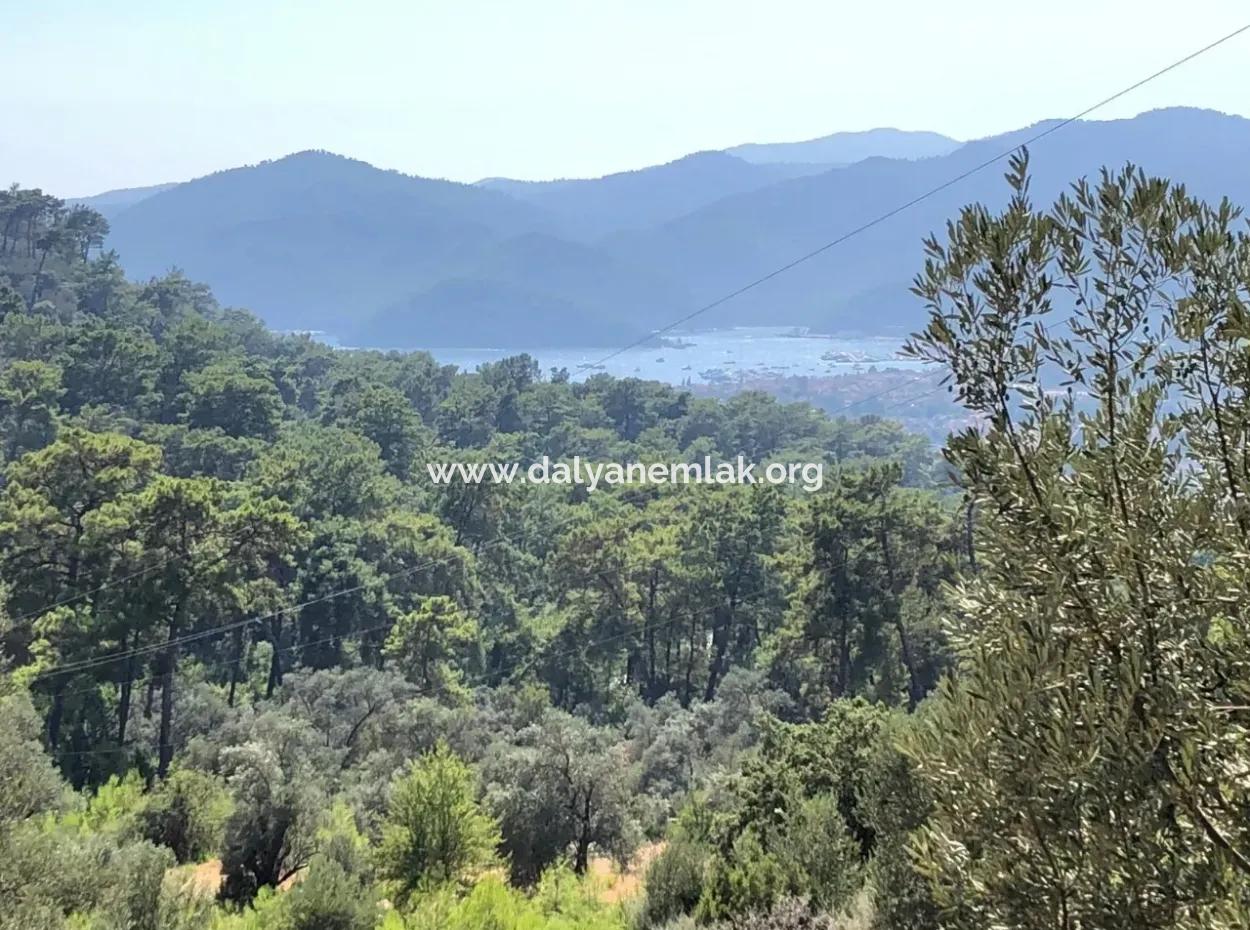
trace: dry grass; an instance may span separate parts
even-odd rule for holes
[[[637,897],[643,890],[643,882],[647,868],[654,859],[663,852],[665,845],[662,841],[643,845],[638,849],[623,872],[611,859],[599,857],[592,858],[589,865],[589,873],[601,900],[607,903],[618,903]]]
[[[170,881],[182,890],[193,897],[208,900],[215,898],[220,887],[222,879],[222,868],[220,859],[212,859],[201,863],[181,865],[169,870],[167,874]]]
[[[593,857],[589,862],[589,876],[599,897],[605,903],[620,903],[636,898],[642,893],[646,870],[654,859],[664,851],[665,843],[661,841],[642,845],[623,871],[611,858]],[[208,901],[215,898],[221,886],[223,876],[221,859],[211,859],[200,863],[177,866],[169,870],[166,877],[174,887],[195,898]],[[285,891],[303,879],[304,874],[303,869],[288,878],[279,887]],[[506,879],[505,870],[497,869],[498,877]]]
[[[221,886],[223,876],[221,860],[215,858],[200,863],[177,866],[167,872],[168,878],[184,891],[195,897],[207,900],[215,898]],[[282,890],[286,890],[304,879],[305,871],[301,869],[284,880],[278,887]]]

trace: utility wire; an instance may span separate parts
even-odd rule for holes
[[[250,626],[258,626],[270,620],[301,611],[305,608],[377,586],[382,586],[427,568],[436,567],[464,554],[462,550],[452,554],[432,557],[394,572],[259,615],[175,637],[134,649],[123,650],[50,668],[30,677],[33,682],[55,676],[85,671],[115,662],[163,652],[169,649]],[[485,542],[475,550],[475,554],[512,542],[520,542],[534,531],[528,530],[519,534],[499,536]],[[574,513],[566,520],[543,528],[542,533],[548,534],[582,519],[582,513]]]
[[[988,168],[1017,152],[1065,128],[1096,111],[1249,31],[1249,22],[1087,107],[1079,112],[1034,134],[1021,143],[983,161],[950,179],[848,231],[810,251],[667,324],[663,327],[610,353],[597,361],[579,366],[579,370],[595,368],[618,356],[684,324],[856,237]],[[33,677],[37,680],[60,674],[86,670],[107,663],[153,653],[298,611],[306,607],[362,590],[367,584],[354,586],[258,617],[187,635],[135,650],[125,651],[47,670]],[[412,573],[424,567],[420,564],[382,578],[383,582]]]
[[[527,671],[539,663],[580,655],[616,641],[638,635],[646,630],[630,629],[557,652],[544,652],[528,659],[478,676],[477,680],[465,683],[470,687],[481,687],[500,677]],[[136,748],[138,743],[104,749],[51,751],[54,757],[126,753]],[[429,686],[408,692],[403,696],[408,699],[435,696],[441,691],[441,686]],[[740,595],[739,604],[746,604],[770,592],[770,586],[764,585],[757,589]],[[655,631],[690,621],[689,615],[682,615],[650,626],[646,629]],[[370,630],[359,630],[339,638],[348,638],[381,629],[377,627]],[[313,643],[283,648],[302,648]],[[606,571],[597,573],[606,577]],[[154,750],[160,746],[152,746]]]
[[[595,361],[579,366],[579,371],[596,368],[629,350],[644,345],[656,337],[667,333],[850,240],[990,167],[1017,152],[1061,130],[1109,104],[1226,43],[1250,30],[1249,22],[1124,88],[1104,98],[1073,115],[1034,134],[1024,141],[982,162],[913,198],[908,200],[775,269],[700,307]]]
[[[449,555],[431,559],[383,577],[275,611],[261,617],[247,619],[190,634],[173,644],[207,638],[253,625],[259,626],[265,621],[287,613],[297,613],[305,607],[375,585],[384,585],[392,580],[441,563],[454,557]],[[32,676],[32,680],[42,680],[61,674],[76,673],[120,661],[160,652],[170,647],[170,641],[149,644],[141,650],[126,650],[47,670]],[[278,648],[281,653],[297,651],[386,630],[395,624],[389,620],[385,623],[311,641],[298,643]],[[97,691],[102,684],[136,684],[163,677],[163,673],[152,673],[118,681],[103,682],[87,687],[60,692],[62,698]],[[837,415],[900,389],[901,385],[894,385],[886,389],[845,404],[829,413]],[[908,396],[878,409],[890,410],[938,392],[945,386],[940,383],[929,390]],[[574,512],[567,518],[541,530],[542,535],[549,536],[582,520],[583,514]],[[485,543],[478,551],[509,542],[520,543],[538,530],[530,530],[510,537],[498,537]],[[226,667],[235,661],[231,658],[210,663],[200,663],[201,668]],[[936,372],[916,380],[922,382],[933,377]]]
[[[155,564],[142,568],[116,579],[112,579],[89,590],[65,597],[39,608],[32,610],[9,619],[10,627],[35,621],[59,607],[71,604],[160,569],[180,558],[176,555],[170,555]]]
[[[455,554],[440,557],[436,556],[378,578],[340,589],[260,615],[197,631],[167,640],[148,644],[134,649],[122,650],[50,668],[33,675],[30,681],[41,681],[57,676],[82,672],[120,661],[129,661],[250,626],[258,626],[272,619],[299,612],[308,607],[390,582],[428,568],[436,567],[459,555]],[[846,404],[831,413],[837,414],[872,401],[900,389],[898,384]],[[496,537],[483,543],[477,551],[489,550],[504,544],[520,542],[533,531],[526,531],[520,534]],[[565,526],[578,522],[583,516],[575,512],[567,520],[543,529],[544,534],[552,534]],[[887,410],[935,392],[942,386],[881,408]]]

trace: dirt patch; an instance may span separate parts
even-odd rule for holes
[[[625,869],[621,870],[611,858],[591,857],[588,870],[600,898],[604,903],[618,903],[635,897],[642,892],[646,870],[654,859],[663,852],[666,844],[662,841],[643,845],[636,852]],[[196,897],[206,900],[215,899],[222,882],[222,865],[220,859],[212,859],[201,863],[177,866],[167,873],[170,880]],[[279,887],[285,891],[301,880],[305,873],[301,870],[285,880]],[[498,870],[498,878],[506,880],[504,870]]]
[[[177,866],[167,872],[168,878],[196,897],[206,899],[214,899],[220,889],[223,877],[221,859],[211,859],[200,863]],[[305,870],[301,869],[284,880],[279,886],[279,890],[287,890],[304,878]]]
[[[646,871],[652,861],[663,852],[666,844],[662,841],[646,844],[639,848],[631,859],[627,867],[622,871],[612,859],[593,856],[589,864],[589,873],[595,883],[600,899],[606,903],[618,903],[635,897],[643,891],[643,883]]]
[[[178,866],[168,871],[169,879],[197,898],[212,899],[216,897],[222,881],[222,868],[220,859],[212,859],[201,863]]]

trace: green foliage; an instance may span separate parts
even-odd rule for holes
[[[818,713],[830,700],[859,694],[914,708],[935,685],[945,666],[946,644],[931,615],[941,584],[952,579],[956,564],[949,516],[941,505],[928,496],[900,487],[902,470],[895,464],[870,464],[860,472],[839,474],[835,493],[816,495],[799,513],[802,529],[798,545],[787,555],[787,570],[792,573],[794,592],[785,624],[772,636],[765,658],[773,679]]]
[[[352,876],[333,858],[317,856],[311,860],[306,877],[282,897],[278,915],[271,925],[277,930],[371,930],[379,920],[378,904],[374,893],[357,878]]]
[[[477,883],[468,895],[458,899],[446,893],[419,901],[400,928],[398,920],[383,923],[383,930],[407,930],[625,930],[628,924],[620,908],[600,903],[588,881],[578,878],[566,869],[554,869],[546,873],[531,896],[511,888],[495,877],[489,877]]]
[[[888,721],[879,740],[867,760],[867,771],[857,797],[865,819],[874,829],[874,849],[866,870],[866,885],[872,892],[872,926],[878,930],[931,930],[939,926],[939,918],[931,889],[914,861],[909,848],[910,837],[927,822],[933,805],[926,784],[920,777],[913,762],[900,748],[909,742],[917,717],[895,717]],[[928,713],[925,706],[919,714]]]
[[[179,863],[196,862],[213,856],[221,847],[226,822],[232,810],[232,801],[222,781],[214,776],[192,769],[178,768],[149,796],[138,815],[138,830],[140,835],[154,844],[168,847]]]
[[[278,718],[268,722],[245,743],[224,750],[221,762],[233,802],[233,811],[225,823],[222,859],[223,882],[220,895],[228,901],[249,902],[263,887],[275,887],[303,870],[317,850],[316,834],[325,797],[317,780],[310,751],[315,736],[297,722]]]
[[[77,831],[84,834],[106,834],[127,838],[142,834],[141,820],[145,806],[144,795],[145,785],[139,772],[132,770],[123,777],[114,775],[87,797],[81,808],[68,812],[58,819],[56,826]]]
[[[768,909],[776,902],[791,892],[793,885],[801,881],[802,876],[790,874],[781,860],[766,848],[756,832],[750,831],[740,835],[712,861],[696,914],[702,922]]]
[[[106,928],[122,926],[145,930],[158,930],[160,888],[165,868],[173,862],[169,854],[146,843],[130,842],[125,828],[138,793],[135,779],[115,780],[78,810],[59,819],[55,814],[72,799],[38,744],[39,724],[25,694],[12,688],[8,678],[0,678],[0,813],[0,928],[65,927],[66,915],[73,915],[79,926]]]
[[[494,863],[499,837],[497,828],[490,817],[483,813],[476,800],[476,781],[473,771],[442,744],[416,762],[392,785],[386,818],[377,855],[379,875],[394,887],[397,900],[406,901],[418,892],[449,883],[464,882]]]
[[[1017,159],[1008,175],[1012,196],[1002,213],[971,206],[927,247],[929,259],[915,286],[932,310],[912,350],[945,365],[960,399],[983,425],[952,438],[948,453],[976,506],[978,571],[955,592],[960,671],[942,687],[911,746],[934,807],[914,846],[948,927],[1220,928],[1246,925],[1250,898],[1250,744],[1243,709],[1250,684],[1246,638],[1247,494],[1247,298],[1250,239],[1230,204],[1203,205],[1180,187],[1131,169],[1080,182],[1045,211],[1029,201],[1026,159]]]
[[[359,830],[354,809],[343,800],[338,800],[324,816],[316,834],[318,856],[335,864],[346,874],[363,880],[372,876],[371,850],[368,838]]]
[[[398,617],[388,637],[385,647],[386,655],[395,660],[413,682],[426,691],[437,689],[452,694],[457,690],[458,668],[468,664],[460,658],[478,642],[479,631],[476,623],[464,614],[452,598],[444,596],[424,598],[417,608]]]
[[[642,924],[647,927],[658,927],[673,919],[693,912],[703,892],[711,850],[704,844],[682,837],[671,841],[660,855],[653,860],[647,870],[645,878],[645,902],[642,912]]]
[[[775,844],[777,858],[790,875],[800,876],[798,892],[802,894],[816,907],[832,911],[846,905],[862,885],[862,851],[849,830],[838,798],[829,794],[815,796],[794,804]]]
[[[11,460],[28,451],[33,451],[51,443],[56,435],[60,398],[63,393],[61,368],[48,362],[19,360],[13,362],[0,373],[0,422],[4,439],[3,453],[6,460]]]
[[[876,913],[878,927],[930,927],[925,895],[902,850],[909,832],[923,820],[925,805],[918,803],[908,762],[896,748],[893,718],[884,708],[858,700],[833,702],[821,723],[773,724],[766,728],[757,756],[747,759],[739,776],[707,825],[687,835],[694,839],[704,835],[712,846],[696,913],[703,920],[729,919],[749,913],[766,912],[785,898],[801,898],[818,912],[835,913],[849,906],[870,880],[881,898],[899,893],[908,896],[908,907],[900,912],[887,907]],[[900,810],[899,804],[916,805]]]
[[[547,710],[540,719],[518,734],[514,745],[502,750],[489,766],[493,784],[488,799],[502,830],[502,848],[507,856],[514,881],[528,885],[567,853],[577,874],[586,874],[592,847],[623,862],[637,843],[638,831],[631,806],[636,774],[611,731],[597,730],[580,719],[556,710]]]
[[[187,388],[186,407],[186,422],[190,427],[198,429],[219,429],[232,436],[249,436],[269,440],[275,436],[282,411],[282,402],[279,392],[270,379],[247,372],[237,363],[218,362],[196,372],[189,372],[183,377]]]
[[[60,777],[40,746],[40,722],[26,692],[13,687],[8,678],[0,678],[0,782],[5,787],[0,794],[0,822],[6,829],[33,818],[46,811],[54,810],[63,800],[63,787]]]
[[[879,420],[835,423],[811,408],[751,392],[722,403],[662,384],[597,375],[579,383],[522,355],[461,373],[426,354],[333,350],[305,336],[272,334],[246,312],[220,309],[208,289],[177,272],[134,284],[101,245],[108,224],[37,190],[0,193],[0,614],[0,660],[28,690],[0,763],[14,817],[0,831],[0,890],[20,926],[247,928],[368,925],[438,912],[453,926],[620,927],[627,919],[584,879],[604,856],[625,864],[644,833],[657,838],[691,792],[700,792],[720,816],[743,805],[727,787],[769,712],[801,720],[847,694],[913,705],[946,665],[945,642],[929,619],[953,564],[950,513],[931,490],[934,456],[924,443]],[[842,471],[817,503],[767,487],[575,488],[430,484],[426,461],[733,459],[740,454],[759,461],[820,459]],[[845,839],[811,792],[787,797],[787,824],[744,828],[785,880],[740,898],[751,903],[819,883],[837,891],[864,871],[838,866]],[[655,867],[655,908],[687,913],[736,837],[718,835],[704,822]],[[196,888],[161,887],[166,865],[212,859],[222,859],[221,888],[205,863]],[[836,620],[850,632],[852,673],[836,681],[830,647]],[[849,573],[829,571],[839,546],[856,555]],[[410,916],[373,907],[380,894],[416,909]],[[888,539],[892,560],[874,555],[877,538]],[[528,894],[501,885],[497,867]]]

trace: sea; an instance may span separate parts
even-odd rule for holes
[[[618,377],[635,377],[675,384],[729,384],[754,378],[817,377],[863,372],[871,368],[922,369],[923,363],[900,357],[901,340],[878,337],[861,338],[817,335],[787,327],[739,327],[722,329],[664,334],[665,345],[621,349],[612,347],[554,348],[532,347],[431,349],[431,354],[440,361],[470,371],[485,363],[524,353],[536,359],[545,375],[552,369],[567,369],[572,380],[581,380],[601,372]]]

